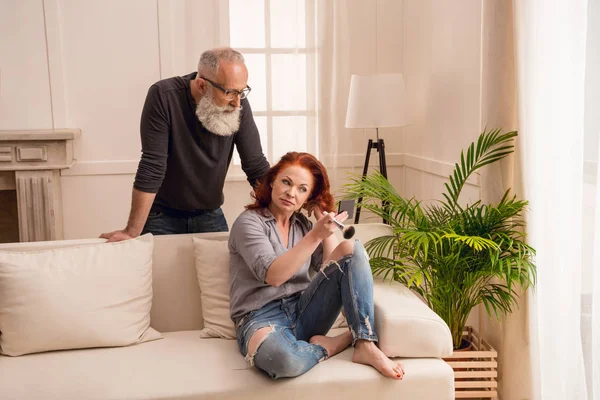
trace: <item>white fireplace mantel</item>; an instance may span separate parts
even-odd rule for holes
[[[60,170],[72,167],[76,161],[74,157],[73,141],[81,135],[80,129],[57,129],[55,130],[18,130],[14,131],[0,130],[0,190],[16,190],[17,196],[19,234],[21,242],[53,240],[63,239],[63,221],[61,193]]]

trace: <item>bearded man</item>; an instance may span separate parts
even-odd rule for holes
[[[142,154],[134,182],[130,215],[125,229],[102,234],[100,237],[113,241],[129,239],[148,232],[158,235],[169,234],[227,231],[228,225],[221,209],[224,200],[223,189],[226,175],[235,146],[240,156],[242,168],[253,187],[269,169],[269,165],[263,153],[258,132],[247,97],[251,89],[247,84],[248,74],[242,54],[230,48],[220,48],[206,51],[202,54],[198,66],[198,71],[188,75],[161,80],[150,87],[141,116],[141,132]]]

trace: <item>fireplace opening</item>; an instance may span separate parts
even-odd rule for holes
[[[18,217],[17,194],[16,190],[0,190],[0,243],[8,243],[19,242],[19,228]]]

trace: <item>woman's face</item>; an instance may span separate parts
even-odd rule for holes
[[[272,205],[278,210],[290,214],[301,209],[311,194],[314,186],[314,179],[310,171],[300,166],[294,165],[282,169],[271,184],[272,190],[271,196],[272,198]]]

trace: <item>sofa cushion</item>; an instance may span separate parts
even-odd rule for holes
[[[188,400],[215,399],[263,399],[374,399],[383,400],[396,399],[444,400],[453,398],[453,371],[444,361],[437,359],[401,359],[407,373],[402,381],[396,381],[382,377],[374,368],[351,362],[352,347],[320,364],[300,377],[274,381],[254,367],[249,368],[234,341],[220,339],[200,340],[198,331],[164,333],[164,340],[122,348],[75,350],[30,355],[18,358],[0,357],[0,397],[4,400],[15,399],[76,400],[111,399],[184,399]]]
[[[200,332],[201,338],[215,338],[232,339],[236,338],[235,328],[230,316],[229,250],[227,241],[219,241],[193,237],[194,250],[198,282],[201,293],[202,314],[204,321],[204,327]],[[334,328],[347,326],[345,318],[341,312],[333,323]]]
[[[201,293],[202,314],[204,319],[204,327],[200,332],[201,337],[206,338],[213,337],[217,338],[236,339],[235,327],[230,317],[229,275],[229,257],[228,242],[203,239],[194,237],[193,240],[198,282]]]
[[[26,250],[28,246],[23,246],[20,252],[18,246],[11,251],[0,251],[0,346],[2,354],[13,356],[53,350],[114,346],[123,346],[160,338],[160,334],[149,327],[152,298],[152,261],[153,235],[145,235],[136,239],[117,243],[86,244],[73,247],[50,249]]]
[[[389,357],[436,357],[441,358],[451,355],[453,350],[451,334],[447,324],[418,297],[405,286],[396,282],[383,281],[379,278],[375,278],[374,300],[376,329],[379,339],[379,347]]]

